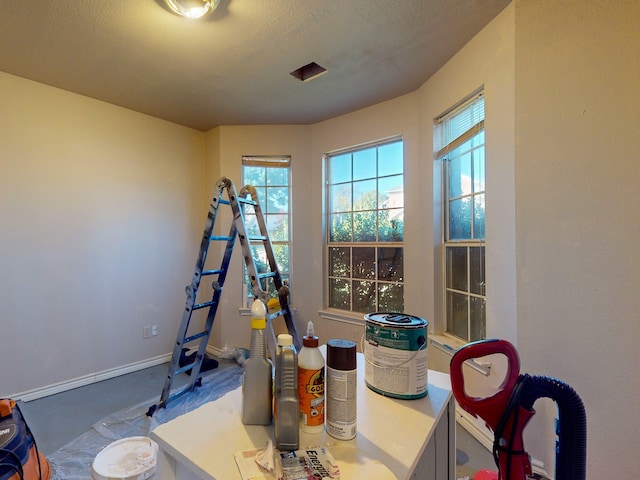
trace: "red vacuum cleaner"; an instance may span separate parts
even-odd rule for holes
[[[554,378],[524,374],[520,374],[520,361],[517,351],[513,345],[507,341],[494,339],[469,343],[458,350],[451,359],[450,370],[453,393],[460,407],[475,417],[480,417],[494,433],[493,453],[496,463],[500,480],[525,480],[532,475],[530,458],[524,447],[523,440],[523,431],[529,421],[535,413],[533,405],[538,398],[549,398],[556,402],[558,409],[555,480],[586,480],[586,415],[583,403],[575,391],[566,384]],[[487,398],[468,397],[464,387],[463,365],[465,361],[493,354],[503,354],[507,359],[507,371],[499,392]]]

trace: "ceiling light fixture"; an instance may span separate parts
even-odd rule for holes
[[[196,19],[201,18],[212,12],[218,7],[220,0],[164,0],[165,4],[176,14],[192,19]]]

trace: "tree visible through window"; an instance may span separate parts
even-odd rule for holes
[[[290,248],[291,242],[290,227],[290,166],[291,158],[287,156],[243,156],[242,161],[243,185],[252,185],[256,190],[271,242],[278,269],[284,282],[288,283],[290,279]],[[251,245],[251,251],[258,273],[264,273],[268,271],[268,261],[263,245]],[[259,235],[259,227],[252,206],[245,206],[245,221],[248,235]],[[263,283],[262,288],[273,297],[278,297],[272,278],[261,279]],[[244,276],[247,287],[247,295],[251,297],[251,286],[244,266]]]
[[[401,138],[326,155],[327,243],[327,307],[362,313],[381,311],[403,312],[404,306],[403,242],[404,238],[404,206],[403,143]]]
[[[485,165],[484,132],[484,95],[480,93],[436,121],[434,138],[440,150],[437,156],[442,161],[444,176],[444,207],[445,227],[444,232],[445,302],[446,328],[448,332],[466,341],[480,340],[486,338],[485,234]]]

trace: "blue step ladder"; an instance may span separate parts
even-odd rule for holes
[[[201,385],[200,373],[229,266],[237,238],[240,243],[251,286],[252,295],[267,305],[271,297],[268,291],[274,289],[278,294],[280,310],[268,314],[267,321],[270,338],[268,342],[272,358],[275,358],[276,339],[272,321],[282,316],[288,331],[294,339],[294,344],[299,352],[301,346],[288,303],[289,289],[283,280],[279,271],[256,190],[252,185],[243,186],[239,194],[232,180],[224,176],[217,181],[211,202],[191,283],[186,288],[187,298],[168,371],[159,403],[150,407],[147,415],[152,416],[157,408],[163,408],[174,399],[190,392]],[[214,229],[219,210],[222,205],[230,207],[233,217],[228,236],[214,235]],[[227,242],[219,269],[204,269],[209,248],[213,242]],[[187,335],[193,311],[208,309],[204,329],[198,333]],[[212,287],[213,291],[211,300],[196,304],[201,279],[206,276],[213,277]],[[258,273],[252,252],[252,247],[262,249],[267,258],[267,271]],[[197,345],[197,354],[188,356],[194,360],[184,366],[179,365],[183,350],[188,345]],[[190,376],[188,384],[172,392],[172,384],[176,376],[185,372]],[[246,218],[255,219],[259,232],[248,234]],[[268,288],[272,281],[273,289]]]

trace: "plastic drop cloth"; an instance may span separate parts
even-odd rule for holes
[[[92,478],[92,464],[97,454],[112,442],[124,438],[135,436],[148,436],[153,429],[162,424],[218,398],[241,385],[243,368],[234,361],[228,360],[220,360],[218,368],[202,378],[202,385],[190,393],[180,396],[173,400],[163,409],[157,409],[152,417],[145,415],[150,407],[159,402],[159,396],[110,415],[97,422],[88,431],[47,457],[51,465],[51,480],[84,480]],[[163,385],[158,385],[160,392]]]

